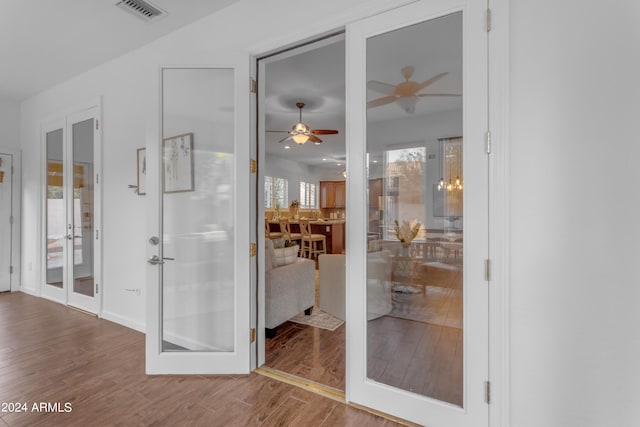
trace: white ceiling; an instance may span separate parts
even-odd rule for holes
[[[307,104],[303,111],[303,121],[313,129],[338,129],[339,135],[319,135],[324,142],[320,146],[309,143],[299,146],[294,143],[278,143],[287,133],[267,133],[265,141],[267,154],[310,165],[334,165],[345,160],[345,47],[343,39],[334,43],[320,42],[317,50],[306,46],[301,49],[302,53],[288,52],[283,55],[265,60],[265,130],[288,131],[298,120],[298,110],[294,103],[301,101]],[[402,67],[413,66],[414,72],[411,80],[422,82],[442,72],[449,74],[421,92],[462,94],[462,15],[458,13],[368,39],[367,45],[367,80],[375,80],[394,85],[403,82]],[[367,111],[367,122],[373,123],[410,117],[426,117],[438,112],[462,110],[462,97],[426,97],[419,100],[414,113],[409,114],[394,103],[372,108]],[[368,101],[385,96],[368,89]],[[285,144],[292,148],[284,150]]]
[[[0,0],[0,100],[13,101],[22,100],[146,44],[160,37],[238,1],[234,0],[151,0],[151,3],[166,11],[168,15],[152,22],[146,22],[115,6],[115,0]]]

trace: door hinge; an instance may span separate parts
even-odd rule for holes
[[[13,274],[13,266],[10,266],[10,272],[9,273],[10,275]]]
[[[13,224],[14,222],[14,217],[12,216],[10,216],[9,219],[10,224]]]
[[[487,282],[491,280],[491,261],[490,259],[486,259],[485,262],[485,281],[487,281]]]
[[[250,87],[251,93],[257,93],[257,81],[255,79],[251,79]]]
[[[250,173],[254,174],[255,173],[257,172],[257,161],[254,159],[250,159]]]
[[[487,8],[486,13],[486,32],[490,32],[491,30],[492,22],[491,9],[489,8]]]
[[[492,142],[491,137],[491,131],[489,130],[486,131],[485,142],[485,149],[487,154],[490,154],[491,152],[492,147],[491,146]]]
[[[95,129],[98,130],[99,128],[99,120],[96,119],[96,125]]]
[[[485,384],[485,401],[487,404],[491,404],[491,383],[488,381],[486,381]]]
[[[250,245],[250,256],[252,257],[256,256],[257,252],[257,247],[256,243],[253,243],[253,241]]]
[[[13,177],[14,173],[14,166],[11,166],[11,174]]]
[[[99,285],[97,282],[95,285],[95,294],[98,294],[99,292]]]
[[[250,343],[253,343],[255,341],[256,337],[256,330],[255,328],[251,328],[250,331]]]
[[[99,184],[99,174],[96,174],[96,184]]]
[[[99,231],[100,230],[96,229],[96,233],[95,238],[97,240],[99,240]]]

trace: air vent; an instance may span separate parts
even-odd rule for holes
[[[166,12],[154,5],[146,1],[140,0],[117,0],[115,3],[116,6],[141,19],[147,22],[154,21],[163,16],[167,15]]]

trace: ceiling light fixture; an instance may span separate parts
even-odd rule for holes
[[[462,172],[462,137],[453,137],[451,138],[443,138],[439,139],[441,151],[441,169],[444,164],[445,176],[442,174],[437,186],[438,191],[445,190],[449,192],[454,191],[459,191],[463,190],[463,182],[461,178]],[[455,172],[456,176],[455,181],[451,178]],[[443,158],[443,152],[446,152],[445,156]]]
[[[323,141],[316,135],[324,135],[339,134],[338,130],[332,129],[311,129],[309,126],[302,122],[302,110],[305,105],[303,102],[299,102],[295,104],[299,111],[299,122],[293,125],[290,131],[270,131],[268,130],[265,132],[288,133],[288,135],[277,142],[280,143],[290,138],[294,140],[295,143],[300,145],[304,144],[308,141],[312,141],[316,145],[320,145]]]

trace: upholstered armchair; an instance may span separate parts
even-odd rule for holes
[[[272,240],[267,239],[265,247],[265,325],[267,338],[273,338],[279,325],[303,311],[309,316],[315,301],[315,262],[311,260],[297,257],[298,246],[287,248],[275,249]]]

